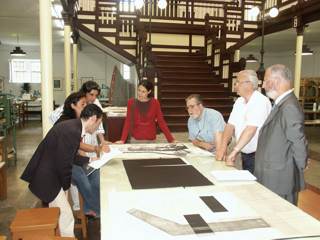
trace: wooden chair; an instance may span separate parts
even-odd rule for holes
[[[1,154],[0,167],[0,200],[8,199],[7,198],[7,165],[8,157],[6,139],[5,137],[0,137],[0,150]]]
[[[0,200],[3,200],[7,198],[7,178],[6,167],[6,163],[2,161],[1,163],[0,161]]]
[[[25,107],[26,103],[23,101],[19,102],[16,102],[14,105],[16,109],[16,114],[18,119],[19,127],[23,127],[25,126],[25,122],[26,116]]]
[[[12,235],[12,240],[35,240],[40,239],[42,240],[51,237],[55,236],[58,231],[58,221],[60,212],[59,208],[35,208],[31,209],[18,210],[15,217],[10,226],[10,230]]]
[[[7,146],[6,137],[2,136],[0,136],[0,150],[1,158],[0,162],[1,161],[7,162],[8,160]]]

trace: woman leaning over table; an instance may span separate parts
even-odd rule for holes
[[[144,80],[139,83],[138,88],[138,95],[137,99],[133,98],[128,100],[127,109],[127,114],[126,118],[122,132],[121,140],[115,143],[125,143],[128,139],[128,142],[132,143],[137,142],[155,142],[156,138],[156,125],[158,124],[161,130],[164,134],[168,142],[176,142],[170,131],[163,117],[159,101],[151,96],[153,85],[151,82]]]

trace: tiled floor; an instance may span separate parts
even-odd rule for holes
[[[8,199],[4,201],[0,201],[0,235],[10,235],[8,228],[15,214],[16,210],[24,208],[31,208],[37,205],[38,201],[30,192],[27,187],[27,184],[20,180],[19,177],[22,171],[31,157],[36,147],[41,139],[42,132],[40,122],[31,122],[33,123],[28,123],[26,127],[17,131],[18,163],[16,167],[9,167],[8,172]],[[312,159],[308,170],[306,170],[306,179],[308,183],[320,189],[320,137],[320,127],[310,127],[306,129],[309,142],[309,147],[311,151],[311,157]],[[320,200],[320,191],[316,192],[307,189],[306,191],[302,192],[299,199],[299,207],[310,214],[319,219],[320,219],[320,210],[318,204]],[[98,222],[89,222],[89,239],[100,239],[99,235],[99,226]],[[174,133],[177,140],[182,142],[187,139],[187,133]],[[159,136],[159,140],[165,141],[162,135]]]

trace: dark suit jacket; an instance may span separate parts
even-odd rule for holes
[[[23,173],[21,178],[29,183],[29,187],[32,193],[34,194],[43,201],[48,203],[54,200],[62,187],[64,191],[70,188],[71,178],[72,165],[74,161],[80,161],[87,162],[89,158],[76,155],[81,141],[82,124],[80,119],[74,119],[72,120],[68,120],[53,126],[39,145]]]
[[[279,102],[273,109],[260,130],[257,150],[255,156],[255,175],[260,183],[279,195],[287,195],[302,190],[305,186],[303,173],[307,162],[307,141],[304,132],[304,115],[299,104],[293,92],[292,92]]]

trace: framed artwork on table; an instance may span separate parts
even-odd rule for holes
[[[62,78],[56,77],[54,77],[53,80],[53,89],[56,90],[62,90]]]

